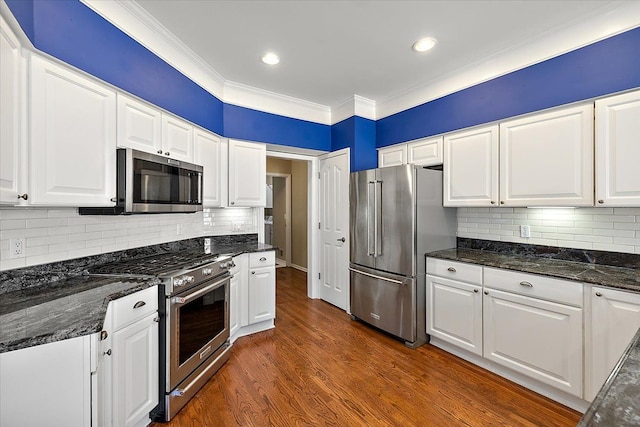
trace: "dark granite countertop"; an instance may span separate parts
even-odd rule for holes
[[[429,257],[457,261],[541,275],[610,287],[631,291],[640,292],[640,273],[638,269],[555,259],[525,255],[500,253],[482,250],[465,248],[446,249],[425,254]]]
[[[0,300],[0,353],[81,336],[98,332],[102,329],[108,302],[157,284],[159,280],[155,278],[131,279],[82,275],[57,281],[47,285],[25,288],[2,294]]]
[[[108,277],[88,274],[94,267],[124,260],[132,260],[170,253],[194,254],[195,259],[205,253],[205,238],[196,238],[53,263],[0,272],[0,353],[94,333],[101,330],[109,301],[113,300],[160,283],[155,277],[138,278]],[[276,247],[258,242],[255,234],[245,235],[215,236],[210,238],[210,253],[235,256],[247,253],[275,250]]]
[[[640,425],[640,330],[639,330],[587,411],[579,423],[578,427],[597,426],[605,426],[628,427]]]

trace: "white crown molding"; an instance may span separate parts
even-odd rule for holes
[[[451,74],[447,78],[433,80],[403,91],[385,99],[378,101],[376,111],[378,119],[386,117],[509,73],[544,61],[640,26],[640,1],[618,2],[615,8],[580,22],[573,23],[561,32],[553,31],[511,47],[490,57],[464,67]]]
[[[80,0],[80,1],[169,64],[213,95],[221,99],[222,97],[225,79],[159,22],[134,1],[114,0],[109,1],[99,0]]]
[[[372,120],[376,120],[376,102],[358,95],[353,95],[353,96],[331,107],[331,123],[332,125],[340,122],[353,116],[358,116]]]
[[[327,106],[276,93],[227,80],[224,87],[224,101],[227,103],[257,110],[327,125],[331,124],[331,109]]]

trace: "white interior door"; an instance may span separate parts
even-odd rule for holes
[[[320,219],[320,240],[321,244],[320,257],[320,298],[348,312],[349,294],[349,276],[348,272],[349,252],[349,205],[349,179],[350,167],[348,150],[342,150],[320,157]]]

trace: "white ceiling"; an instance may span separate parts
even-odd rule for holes
[[[630,2],[608,1],[267,1],[141,0],[136,0],[140,6],[227,80],[328,106],[335,106],[356,95],[380,102],[391,99],[428,83],[433,85],[454,75],[488,66],[544,40],[546,51],[553,50],[553,35],[566,35],[571,28],[612,15]],[[413,53],[411,46],[416,39],[426,36],[438,38],[438,44],[431,52],[420,54]],[[260,56],[267,51],[277,52],[281,59],[280,65],[270,67],[260,62]],[[591,40],[603,36],[600,26]],[[557,48],[566,52],[566,44]],[[497,69],[493,75],[505,72]]]

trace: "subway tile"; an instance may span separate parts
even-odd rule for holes
[[[587,213],[595,215],[612,215],[614,212],[614,208],[592,207],[590,208],[580,208],[576,209],[578,210],[582,213]]]
[[[26,227],[26,220],[22,219],[4,219],[0,220],[0,230],[6,230],[25,229]]]
[[[593,217],[598,221],[602,222],[607,221],[605,222],[620,223],[631,223],[635,222],[635,216],[629,215],[599,215]]]
[[[0,230],[0,239],[5,239],[25,237],[45,236],[48,235],[48,228],[25,228],[27,229],[4,230]]]
[[[561,240],[566,241],[571,241],[575,240],[575,236],[571,234],[553,233],[542,233],[542,238],[545,239]]]
[[[640,216],[640,207],[629,208],[625,208],[619,207],[621,208],[614,208],[614,213],[617,215],[631,215]]]
[[[85,225],[74,225],[72,226],[54,227],[50,227],[49,230],[49,235],[73,234],[84,233],[85,231]]]
[[[640,231],[640,222],[635,222],[633,223],[614,223],[614,229],[627,230],[636,230]]]
[[[621,245],[640,246],[640,239],[623,237],[614,237],[614,244]]]
[[[613,229],[613,223],[609,222],[584,221],[575,221],[574,223],[575,227],[581,228],[602,229]]]
[[[74,216],[78,214],[76,209],[48,209],[47,212],[47,217],[50,218],[69,218]]]
[[[580,241],[596,243],[611,244],[613,244],[613,237],[605,236],[594,236],[576,235],[575,238],[576,241]]]
[[[0,207],[0,219],[22,219],[43,218],[47,218],[47,209],[31,209],[19,208],[1,209]]]
[[[26,258],[22,258],[10,259],[8,257],[8,253],[5,255],[1,254],[0,263],[0,270],[7,270],[25,267],[26,265]]]
[[[47,246],[51,244],[54,244],[68,242],[68,235],[59,235],[57,236],[48,236],[30,237],[25,239],[26,248],[42,246]]]
[[[40,246],[36,246],[32,247],[27,246],[25,252],[26,257],[32,257],[32,256],[48,254],[50,252],[49,249],[48,245],[44,245]]]
[[[32,228],[53,227],[66,226],[68,223],[66,218],[46,218],[44,219],[28,219],[26,224],[27,228]]]
[[[49,245],[49,252],[52,253],[59,252],[63,252],[75,249],[85,248],[85,241],[78,241],[74,242],[69,242],[65,243],[53,244]]]
[[[607,230],[601,229],[593,229],[591,234],[594,235],[601,236],[624,237],[628,237],[633,238],[634,236],[634,231],[632,230],[619,230],[611,229]]]
[[[593,250],[609,251],[629,253],[633,253],[635,247],[631,246],[613,244],[597,243],[593,243]]]

